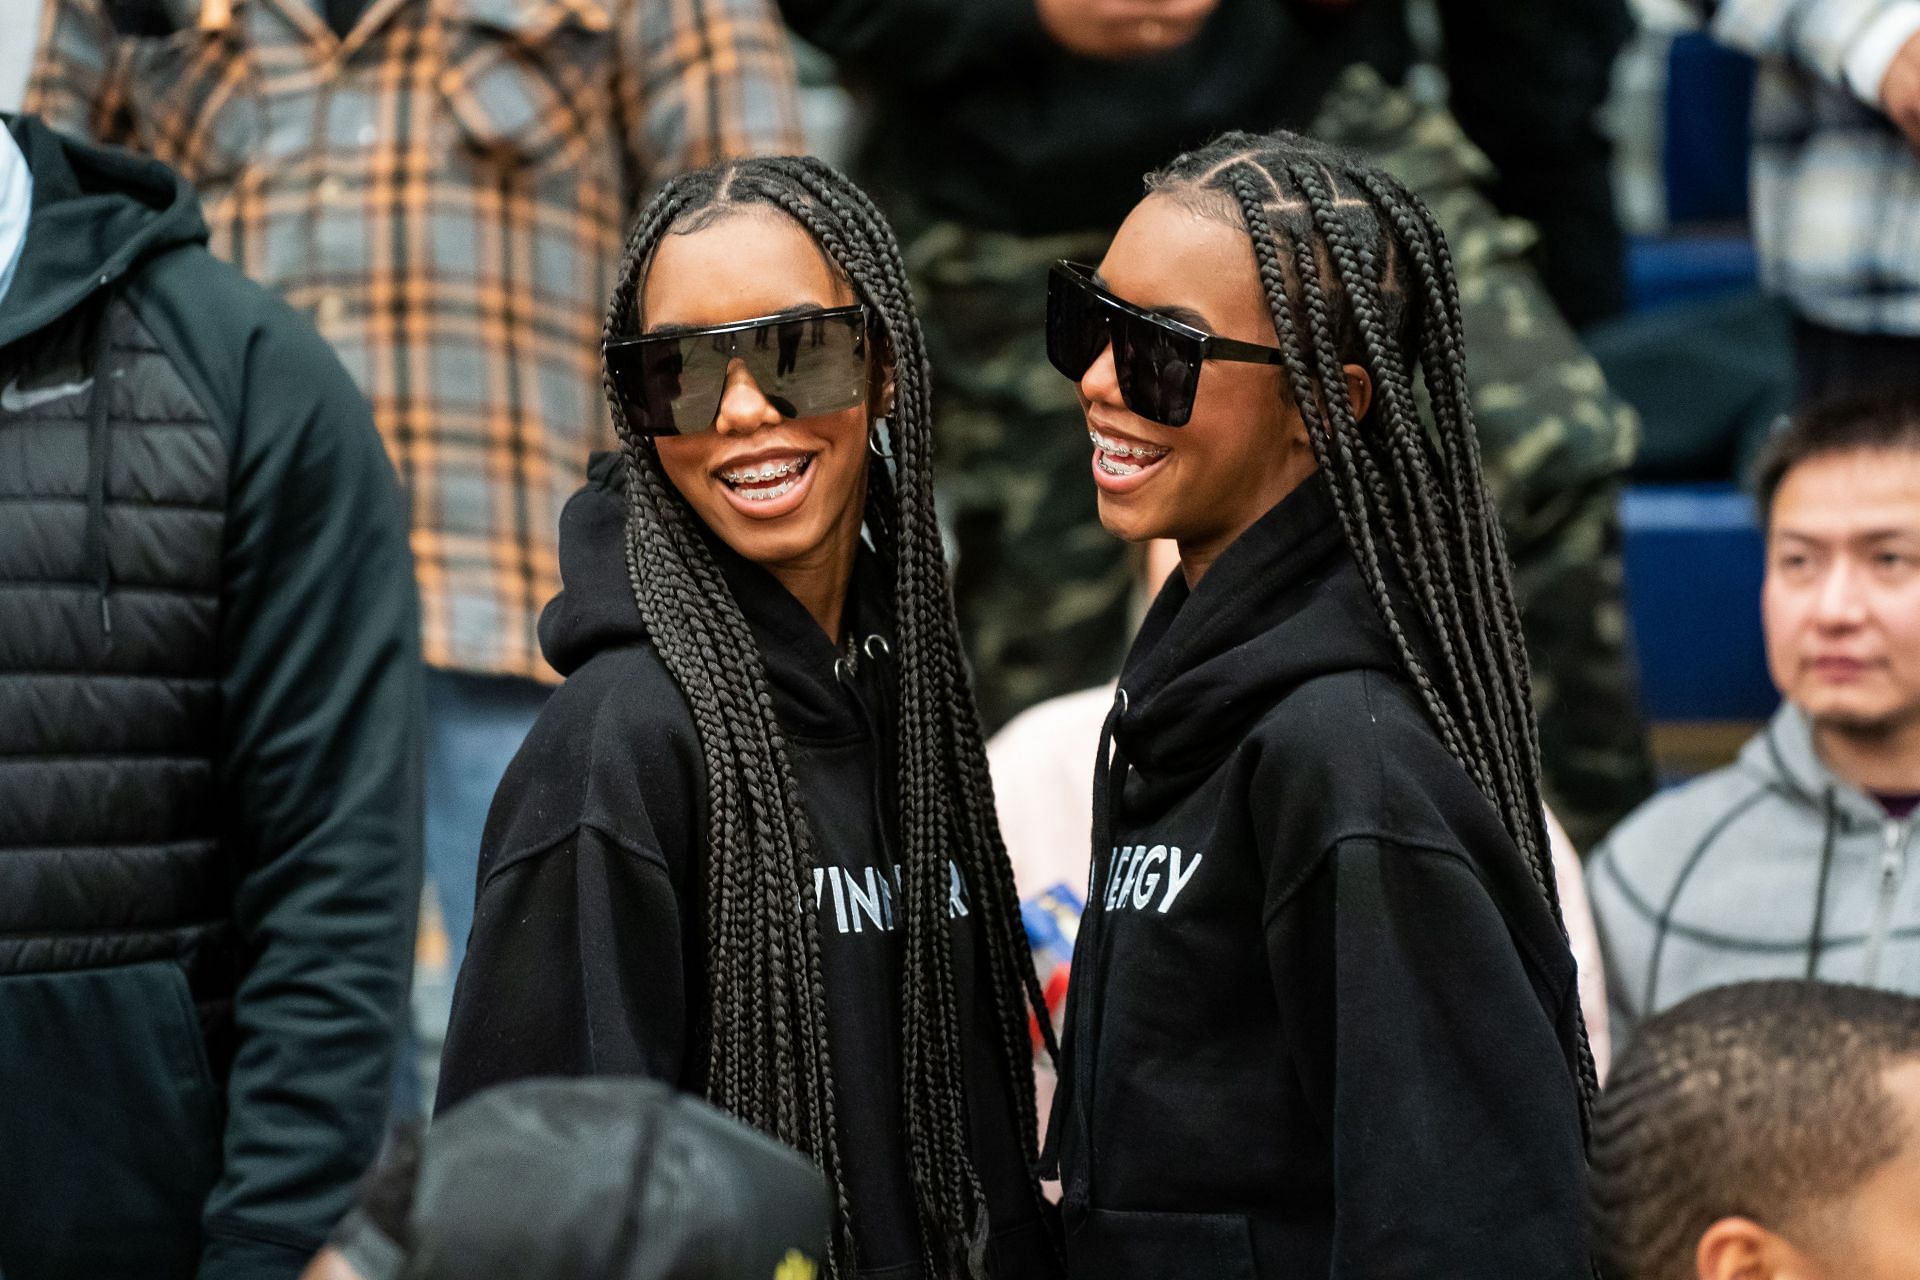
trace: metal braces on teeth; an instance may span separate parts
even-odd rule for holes
[[[768,463],[739,470],[721,472],[722,478],[730,483],[737,484],[778,480],[798,473],[810,459],[803,458],[783,463]]]
[[[1156,449],[1151,447],[1133,448],[1108,441],[1089,429],[1089,438],[1102,452],[1115,459],[1134,459],[1157,460],[1171,451],[1167,449]]]

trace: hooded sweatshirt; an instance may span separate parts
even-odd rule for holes
[[[695,1090],[700,1046],[690,1040],[706,998],[706,789],[699,738],[689,706],[650,639],[634,602],[625,559],[624,467],[617,455],[600,455],[561,518],[562,592],[546,609],[539,628],[545,656],[565,677],[502,781],[483,838],[474,930],[457,984],[437,1106],[443,1110],[489,1084],[535,1075],[644,1074]],[[835,647],[800,603],[769,574],[710,539],[710,546],[756,637],[814,838],[813,901],[817,914],[840,1139],[861,1276],[906,1280],[923,1274],[907,1159],[903,1093],[898,808],[892,783],[893,717],[880,664],[890,660],[892,621],[879,564],[863,549],[848,593],[845,646]],[[1006,1278],[1056,1275],[1053,1246],[1037,1212],[971,911],[972,889],[954,869],[950,902],[961,1024],[968,1036],[964,1078],[975,1168],[989,1203],[993,1275]]]
[[[1110,722],[1112,761],[1095,772],[1095,860],[1070,983],[1065,1078],[1055,1109],[1072,1276],[1112,1280],[1173,1276],[1532,1280],[1586,1277],[1584,1161],[1577,1092],[1575,967],[1556,920],[1493,809],[1441,744],[1411,689],[1344,540],[1324,481],[1311,478],[1233,543],[1193,591],[1175,574],[1155,602],[1124,668]]]
[[[1627,819],[1592,856],[1587,877],[1605,952],[1612,1012],[1624,1042],[1636,1023],[1708,987],[1768,977],[1820,978],[1920,994],[1920,878],[1911,873],[1914,815],[1896,819],[1865,793],[1835,776],[1819,758],[1807,716],[1785,703],[1764,730],[1745,744],[1735,763],[1651,800]]]
[[[295,1277],[344,1211],[381,1138],[417,923],[420,824],[418,615],[402,497],[361,395],[310,323],[205,250],[206,229],[191,189],[156,161],[63,138],[30,117],[0,118],[34,179],[26,240],[0,311],[0,1268],[9,1280]]]

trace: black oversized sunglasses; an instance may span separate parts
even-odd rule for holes
[[[799,419],[845,410],[864,402],[869,390],[868,323],[864,306],[856,305],[765,317],[692,330],[675,330],[607,341],[603,350],[610,381],[633,431],[655,437],[700,433],[713,429],[733,360],[741,360],[764,396],[784,418]]]
[[[1285,360],[1279,349],[1220,337],[1128,303],[1096,284],[1093,267],[1061,260],[1052,267],[1049,278],[1046,334],[1049,359],[1056,369],[1077,383],[1111,343],[1117,378],[1125,407],[1138,416],[1168,427],[1182,427],[1190,420],[1203,361],[1216,360],[1279,365]]]

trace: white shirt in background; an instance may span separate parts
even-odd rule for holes
[[[4,301],[24,246],[31,205],[32,177],[24,156],[9,131],[0,127],[0,301]]]
[[[0,111],[18,112],[23,102],[37,42],[43,0],[0,0]]]

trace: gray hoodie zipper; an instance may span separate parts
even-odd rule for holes
[[[1906,869],[1908,839],[1912,825],[1905,821],[1888,820],[1883,825],[1883,842],[1876,908],[1868,939],[1862,982],[1869,987],[1876,984],[1894,907]]]

